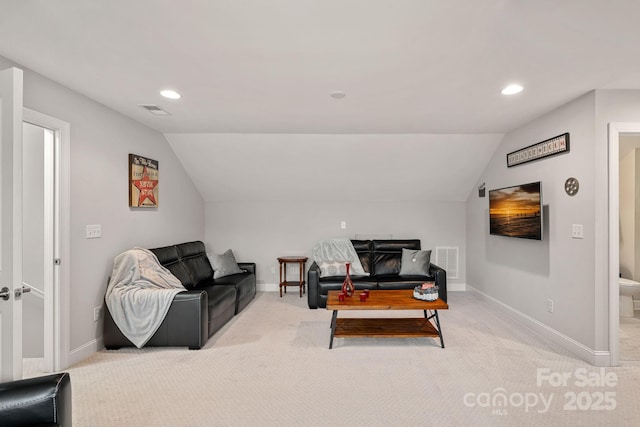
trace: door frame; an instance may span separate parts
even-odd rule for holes
[[[619,238],[619,139],[621,134],[640,134],[640,122],[611,122],[608,127],[609,181],[609,303],[609,338],[610,366],[618,366],[620,362],[620,353],[619,330],[620,326],[619,315]]]
[[[45,226],[45,276],[54,278],[52,282],[45,280],[44,347],[44,372],[59,371],[66,368],[69,362],[70,336],[70,217],[70,123],[24,107],[23,121],[53,131],[54,135],[54,143],[51,150],[45,150],[45,168],[52,168],[45,171],[46,179],[53,179],[49,186],[53,191],[49,194],[45,193],[45,214],[48,218],[45,223],[51,226]]]

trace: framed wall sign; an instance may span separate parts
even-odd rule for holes
[[[510,167],[541,159],[547,157],[569,152],[570,148],[569,139],[569,133],[565,133],[560,135],[532,145],[516,151],[507,154],[507,166]]]
[[[139,207],[144,208],[149,207],[153,208],[158,207],[158,161],[134,154],[129,154],[129,207]]]

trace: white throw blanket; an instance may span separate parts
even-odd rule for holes
[[[157,330],[164,319],[176,294],[181,292],[186,291],[179,279],[172,275],[170,271],[161,265],[153,252],[142,248],[135,248],[118,255],[114,260],[112,274],[107,289],[105,298],[107,306],[115,323],[126,337],[139,348],[143,347]]]
[[[346,238],[335,238],[317,242],[312,249],[312,256],[320,268],[320,277],[337,276],[342,276],[346,275],[345,263],[350,262],[350,274],[358,276],[367,276],[370,274],[365,272],[351,241]]]

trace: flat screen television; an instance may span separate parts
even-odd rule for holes
[[[542,205],[541,182],[533,182],[489,191],[490,235],[496,235],[529,239],[542,240],[543,223],[542,212]]]

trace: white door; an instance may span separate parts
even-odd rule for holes
[[[11,68],[0,72],[0,205],[0,296],[0,369],[0,381],[7,381],[22,378],[22,301],[21,297],[22,287],[22,131],[23,109],[23,75],[22,70]]]
[[[23,112],[23,121],[45,129],[53,140],[45,138],[44,162],[45,188],[45,220],[44,266],[46,279],[44,289],[44,372],[60,371],[68,367],[69,357],[69,303],[70,235],[69,231],[70,225],[70,179],[69,175],[70,153],[70,123],[24,107]],[[23,134],[24,178],[30,167],[35,167],[32,159],[26,158]],[[23,260],[32,255],[27,248],[23,234]],[[23,182],[23,194],[28,194],[27,181]],[[28,227],[27,220],[23,219],[23,230]],[[23,212],[23,218],[27,216],[28,212]]]

